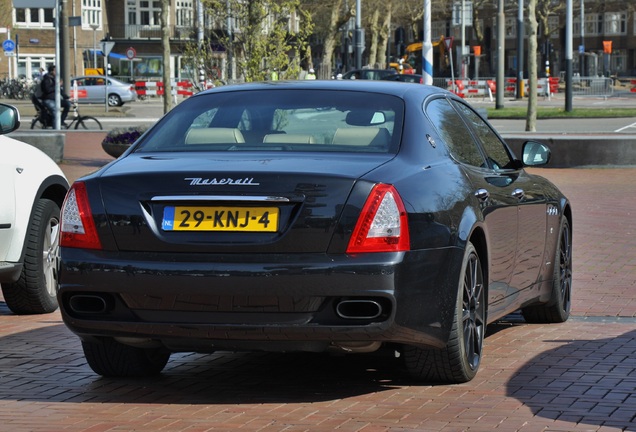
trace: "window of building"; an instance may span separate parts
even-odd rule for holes
[[[99,29],[102,27],[102,0],[82,0],[82,27],[85,29],[92,29],[92,27],[96,25]]]
[[[28,54],[24,55],[20,54],[17,63],[17,76],[21,78],[29,78],[35,80],[41,78],[41,69],[46,70],[47,66],[55,63],[55,56],[51,54],[43,55]]]
[[[431,23],[431,40],[435,41],[436,40],[440,40],[438,39],[442,36],[447,36],[447,25],[446,21],[435,21]]]
[[[505,20],[505,37],[508,38],[516,38],[517,36],[517,18],[515,17],[506,17]]]
[[[626,34],[627,30],[627,14],[623,12],[609,12],[605,13],[604,28],[604,35],[622,35]]]
[[[161,1],[153,1],[143,0],[138,2],[138,12],[139,24],[143,25],[154,26],[159,26],[161,23],[160,19],[161,9]]]
[[[128,0],[127,3],[127,24],[130,25],[134,25],[138,24],[137,19],[137,8],[136,1],[134,0]]]
[[[29,27],[34,28],[53,27],[55,18],[54,9],[50,8],[13,8],[13,22],[15,27]]]
[[[597,35],[601,35],[603,31],[603,18],[601,14],[587,14],[585,17],[585,34],[590,36]]]
[[[611,64],[610,65],[611,73],[626,72],[627,70],[627,51],[624,49],[618,49],[613,51],[610,60]]]
[[[176,0],[176,25],[184,27],[193,27],[193,4],[192,0]]]

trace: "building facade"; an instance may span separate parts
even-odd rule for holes
[[[161,0],[66,0],[62,17],[68,25],[67,45],[64,49],[69,58],[70,75],[77,76],[110,68],[111,75],[126,80],[161,79],[163,70],[162,49]],[[584,76],[599,75],[636,76],[636,13],[624,3],[616,2],[611,10],[600,12],[586,12],[583,17],[575,9],[573,22],[574,70]],[[40,69],[55,62],[55,10],[48,8],[14,8],[11,0],[0,0],[0,39],[14,41],[14,50],[4,49],[4,55],[0,56],[0,77],[31,79],[39,75]],[[189,70],[183,59],[186,44],[199,40],[213,28],[223,34],[226,23],[203,14],[198,0],[172,0],[167,25],[170,34],[171,72],[174,78],[198,80],[198,72]],[[471,24],[465,30],[465,69],[473,71],[467,75],[493,76],[496,66],[496,10],[489,3],[479,13],[479,24],[483,29],[483,39],[479,43]],[[552,75],[558,75],[565,63],[565,16],[555,15],[549,19],[549,53],[540,53],[540,65],[547,58],[550,62]],[[505,22],[505,70],[508,75],[516,70],[517,58],[516,46],[517,30],[516,12],[509,10]],[[455,48],[461,45],[461,27],[449,17],[432,21],[432,37],[437,40],[440,35],[454,38]],[[214,66],[218,70],[221,78],[225,78],[227,67],[225,53],[220,45]],[[474,55],[471,47],[477,44],[481,46],[480,71],[474,71]],[[100,42],[106,38],[114,44],[108,58],[103,55]],[[607,42],[611,42],[610,54],[606,54]],[[540,46],[545,47],[544,41],[539,40]],[[238,28],[240,23],[233,23]]]

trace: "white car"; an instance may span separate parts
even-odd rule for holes
[[[59,260],[59,227],[60,209],[69,187],[68,181],[56,163],[42,151],[30,145],[5,136],[0,136],[0,281],[5,302],[13,313],[24,314],[48,313],[58,309],[57,297]],[[19,112],[15,107],[0,103],[0,135],[12,132],[20,126]]]

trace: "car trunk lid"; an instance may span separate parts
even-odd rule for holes
[[[101,196],[109,227],[119,250],[130,251],[231,253],[254,252],[258,253],[323,252],[327,250],[339,217],[358,178],[391,159],[390,154],[320,155],[270,155],[241,153],[214,157],[207,154],[172,155],[129,155],[109,167],[100,177]]]

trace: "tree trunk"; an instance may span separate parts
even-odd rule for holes
[[[329,22],[329,30],[326,35],[323,44],[323,51],[319,73],[318,75],[320,79],[325,79],[329,78],[332,70],[332,60],[336,45],[336,39],[339,34],[339,29],[343,22],[339,19],[342,6],[342,0],[336,0],[331,11]],[[350,17],[350,14],[347,19]]]
[[[537,58],[537,29],[538,25],[536,15],[536,0],[529,0],[528,7],[528,18],[529,22],[528,29],[528,52],[529,92],[528,106],[525,131],[536,132],[537,108],[537,81],[538,77]]]
[[[371,30],[371,39],[368,64],[375,69],[377,66],[377,51],[379,35],[379,28],[378,24],[379,18],[379,10],[375,9],[372,14],[372,15],[369,27]]]
[[[170,57],[171,50],[170,47],[170,24],[169,20],[170,4],[170,0],[161,0],[162,43],[163,61],[163,81],[164,87],[163,104],[164,114],[168,113],[172,108],[172,95]]]
[[[378,62],[381,68],[388,68],[389,66],[387,58],[388,58],[388,46],[391,20],[392,16],[392,4],[391,0],[386,0],[386,11],[379,34],[379,41],[377,50],[377,54]]]

